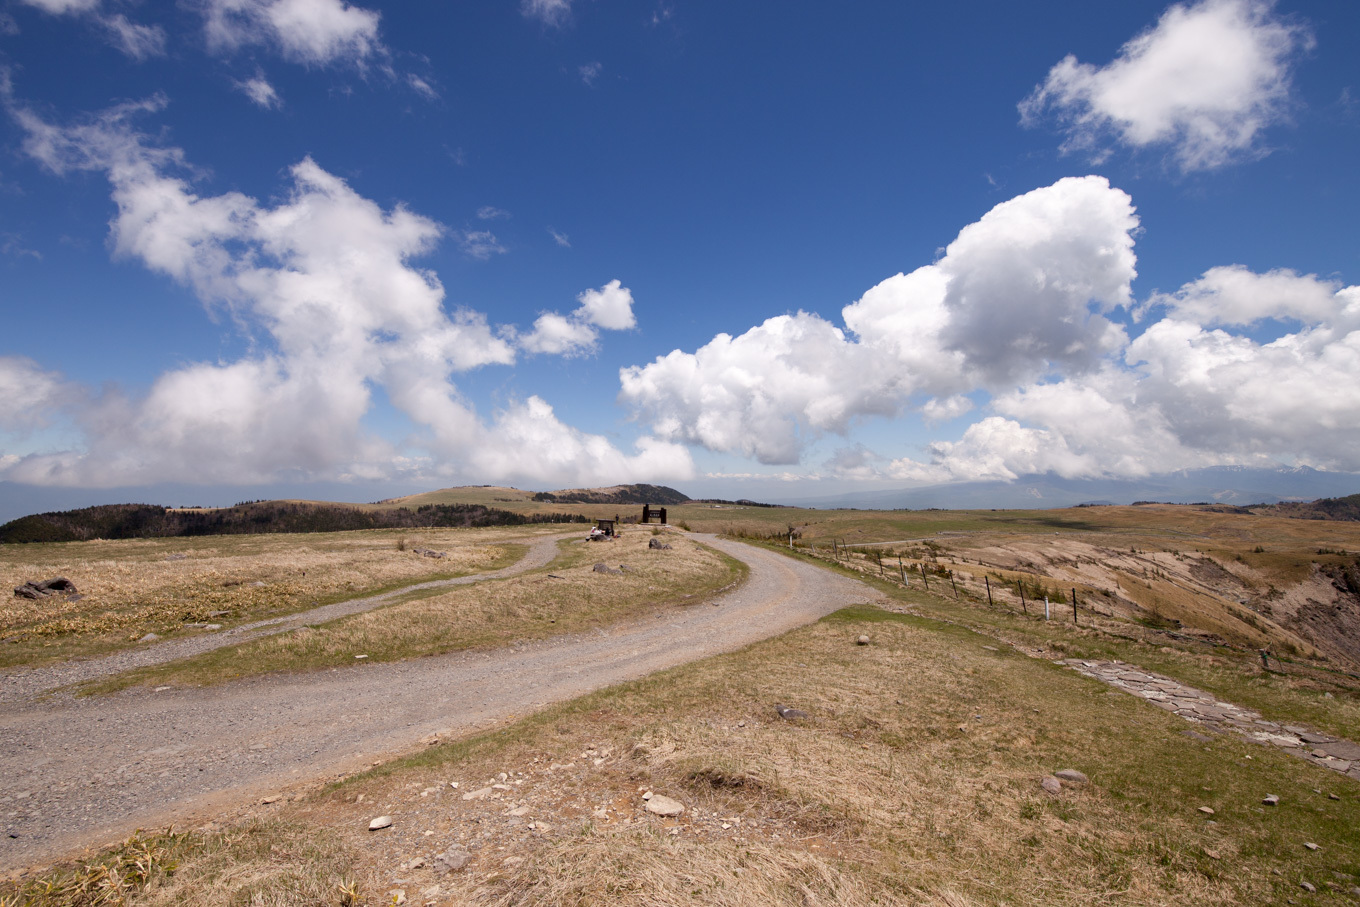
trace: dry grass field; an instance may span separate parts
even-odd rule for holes
[[[1346,777],[1231,734],[1193,735],[1189,722],[1053,663],[1059,657],[1117,660],[1173,677],[1274,719],[1360,740],[1360,678],[1345,636],[1356,623],[1334,575],[1360,553],[1360,526],[1156,506],[1024,512],[821,512],[685,505],[671,509],[671,523],[765,539],[798,525],[797,556],[862,577],[896,601],[890,609],[855,607],[782,637],[560,704],[496,730],[427,747],[326,787],[226,816],[205,829],[138,839],[35,879],[0,886],[0,905],[101,903],[60,894],[122,878],[124,903],[230,905],[720,905],[1263,904],[1336,905],[1360,903],[1360,785]],[[401,657],[456,645],[429,628],[452,619],[482,628],[478,646],[620,619],[651,603],[662,580],[643,556],[648,532],[636,531],[610,550],[636,571],[604,577],[589,570],[601,546],[572,546],[545,572],[416,600],[254,646],[254,658],[338,663],[370,645],[373,657]],[[466,869],[438,875],[434,857],[455,846],[471,855]],[[680,801],[685,813],[669,819],[645,811],[648,792]],[[1050,795],[1039,780],[1068,767],[1090,777]],[[701,551],[676,547],[696,576],[715,569]],[[617,581],[618,599],[601,600],[599,579]],[[1035,590],[1053,599],[1053,620],[1044,621]],[[776,703],[804,710],[807,718],[781,719]],[[392,817],[390,829],[367,831],[378,814]],[[1259,661],[1262,646],[1274,653],[1269,671]]]
[[[664,536],[671,550],[649,550],[652,533],[638,529],[607,543],[589,543],[580,538],[561,543],[562,553],[546,570],[447,590],[426,590],[393,604],[312,627],[215,650],[185,660],[134,670],[86,687],[84,692],[107,692],[138,684],[203,685],[276,671],[300,671],[352,665],[357,655],[371,662],[390,661],[473,648],[497,646],[613,624],[658,609],[699,600],[743,578],[744,565],[672,532]],[[596,573],[593,565],[605,561],[617,573]]]
[[[185,623],[215,622],[226,626],[381,591],[396,586],[495,569],[516,561],[525,548],[512,540],[555,530],[514,527],[505,529],[393,531],[124,540],[0,546],[0,580],[6,593],[0,608],[0,668],[109,651],[132,643],[150,631],[162,636],[185,631]],[[72,580],[83,597],[76,602],[55,598],[32,601],[9,595],[9,588],[57,576]],[[426,558],[412,552],[419,547],[448,551],[447,558]]]
[[[291,803],[254,807],[247,818],[186,837],[175,874],[153,878],[128,904],[163,904],[191,889],[200,904],[391,904],[399,890],[409,904],[562,905],[600,904],[837,905],[1129,904],[1352,903],[1360,877],[1360,791],[1355,783],[1294,758],[1229,736],[1195,740],[1183,720],[953,623],[861,607],[768,642],[556,706],[493,733],[429,747]],[[433,857],[457,844],[472,856],[461,872],[436,875]],[[1090,777],[1051,796],[1039,786],[1040,778],[1068,767]],[[644,793],[673,797],[686,807],[678,819],[647,814]],[[1070,628],[1049,626],[1051,645],[1081,646],[1085,637]],[[302,861],[299,840],[315,840],[334,858]],[[788,722],[775,715],[775,702],[803,709],[808,718]],[[930,607],[923,593],[896,591],[906,608]],[[1127,658],[1153,649],[1143,643],[1115,641]],[[369,819],[391,815],[392,828],[369,833]],[[211,880],[198,894],[185,880]],[[1267,793],[1280,796],[1279,806],[1263,806]],[[74,867],[48,881],[78,876]]]

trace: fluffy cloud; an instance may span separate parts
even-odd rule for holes
[[[1127,339],[1100,311],[1127,304],[1134,267],[1132,232],[1138,223],[1129,197],[1100,177],[1069,178],[1003,203],[962,231],[937,263],[885,280],[841,312],[852,337],[819,316],[806,313],[774,317],[736,338],[723,334],[692,354],[676,350],[648,365],[623,369],[621,398],[649,419],[659,436],[753,456],[765,463],[795,463],[808,442],[825,433],[845,433],[860,417],[897,414],[911,398],[921,399],[933,419],[964,411],[957,395],[979,388],[1009,388],[1059,367],[1078,372],[1089,370]]]
[[[230,51],[249,45],[270,45],[291,61],[311,65],[327,65],[337,63],[361,64],[371,57],[386,53],[379,37],[379,13],[338,0],[204,0],[201,6],[209,46],[220,51]]]
[[[1023,121],[1032,125],[1048,110],[1053,110],[1066,126],[1065,151],[1099,149],[1108,134],[1131,147],[1169,146],[1182,171],[1216,168],[1240,156],[1258,152],[1260,132],[1286,115],[1290,89],[1290,67],[1297,52],[1312,45],[1307,32],[1272,16],[1270,0],[1203,0],[1194,6],[1172,5],[1153,28],[1124,44],[1115,60],[1100,68],[1069,55],[1052,68],[1047,78],[1020,106]]]
[[[598,328],[610,330],[625,330],[634,328],[636,324],[631,291],[615,279],[598,289],[588,289],[577,296],[580,307],[568,317],[554,312],[545,312],[536,319],[533,332],[518,339],[519,346],[527,352],[573,356],[586,354],[595,351],[598,340]]]
[[[692,471],[687,450],[645,438],[634,455],[622,454],[606,439],[562,425],[546,402],[534,397],[484,422],[451,381],[456,372],[515,361],[514,328],[491,326],[480,312],[445,310],[443,286],[434,274],[411,264],[445,235],[444,227],[401,206],[386,211],[308,157],[293,167],[288,194],[272,206],[237,192],[203,197],[182,175],[182,153],[152,144],[130,126],[130,117],[161,106],[155,101],[121,107],[78,126],[53,126],[23,108],[10,109],[26,133],[25,151],[56,173],[87,169],[107,175],[117,211],[110,225],[113,251],[188,286],[207,304],[227,309],[238,323],[269,338],[255,353],[232,363],[192,363],[161,375],[143,398],[78,393],[27,359],[0,359],[0,428],[22,428],[58,408],[85,434],[86,449],[6,459],[0,477],[21,482],[99,486],[169,481],[232,483],[293,479],[390,476],[410,457],[362,428],[376,388],[426,433],[416,443],[431,454],[424,468],[436,474],[471,478],[582,481],[608,475],[683,478]],[[615,282],[583,294],[575,320],[592,331],[599,321],[622,321],[618,292],[631,296]]]
[[[677,350],[646,365],[621,370],[621,397],[661,438],[749,456],[766,463],[798,463],[811,442],[828,434],[847,435],[861,419],[916,411],[927,424],[955,419],[981,405],[985,412],[956,439],[930,443],[924,459],[889,459],[862,448],[843,448],[828,465],[835,476],[927,482],[1012,478],[1049,471],[1065,477],[1134,476],[1213,464],[1267,465],[1289,460],[1342,471],[1360,470],[1360,289],[1285,270],[1256,274],[1240,266],[1215,267],[1178,290],[1135,305],[1129,290],[1136,266],[1133,239],[1139,226],[1130,198],[1098,177],[1061,181],[999,205],[961,232],[936,263],[884,280],[842,311],[846,331],[815,314],[778,315],[736,337],[722,333],[693,353]],[[1285,333],[1270,341],[1251,333],[1264,320]],[[1112,316],[1147,327],[1132,340]]]

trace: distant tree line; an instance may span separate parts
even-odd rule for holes
[[[404,507],[367,510],[341,505],[283,502],[252,502],[215,510],[183,510],[143,504],[109,505],[27,516],[0,526],[0,543],[62,542],[101,539],[155,538],[241,534],[297,533],[387,529],[507,526],[547,523],[588,523],[588,518],[579,514],[544,513],[527,515],[476,504],[432,504],[412,509]]]
[[[586,489],[552,492],[538,492],[533,497],[533,501],[553,503],[621,504],[641,504],[675,505],[687,502],[691,499],[677,490],[664,486],[645,484],[634,484],[601,489]]]
[[[1355,521],[1360,520],[1360,494],[1337,498],[1326,498],[1307,503],[1285,502],[1276,504],[1268,509],[1275,515],[1294,518],[1320,520]]]

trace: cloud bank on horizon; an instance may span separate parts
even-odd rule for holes
[[[607,390],[640,430],[629,446],[559,418],[547,391],[509,398],[486,414],[463,388],[468,377],[544,357],[568,360],[601,356],[606,332],[646,332],[645,307],[614,274],[599,275],[568,310],[540,310],[527,329],[451,303],[440,275],[418,263],[444,244],[481,263],[510,254],[499,234],[513,215],[491,204],[477,208],[478,228],[455,229],[405,204],[382,205],[310,156],[288,161],[284,184],[274,198],[196,189],[205,166],[145,125],[172,108],[166,94],[64,119],[25,101],[10,71],[0,70],[5,110],[20,132],[23,154],[56,181],[87,173],[108,181],[110,253],[182,286],[251,341],[237,358],[187,362],[165,371],[141,394],[76,382],[27,355],[0,349],[0,443],[60,424],[78,441],[65,449],[0,453],[0,480],[40,485],[102,487],[172,482],[237,485],[285,480],[433,480],[571,485],[692,480],[704,451],[807,475],[809,453],[830,441],[843,445],[815,474],[851,480],[912,484],[1012,478],[1036,472],[1076,477],[1135,477],[1195,466],[1299,464],[1360,473],[1360,285],[1283,268],[1257,272],[1231,261],[1203,262],[1201,276],[1173,291],[1135,294],[1142,226],[1135,197],[1100,174],[1068,175],[1000,202],[968,224],[936,224],[942,236],[958,231],[934,260],[877,282],[832,319],[808,310],[773,315],[746,330],[618,368],[618,386]],[[1263,0],[1203,0],[1171,7],[1102,66],[1066,56],[1018,103],[1019,127],[1060,134],[1060,152],[1095,170],[1117,153],[1161,160],[1172,180],[1246,166],[1270,153],[1268,132],[1291,121],[1294,67],[1317,45],[1310,31]],[[432,102],[439,94],[419,75],[397,76],[377,11],[341,0],[207,0],[194,6],[202,48],[220,58],[257,52],[300,66],[375,71]],[[21,0],[48,15],[86,22],[132,59],[163,55],[172,37],[162,26],[136,24],[103,0]],[[856,438],[862,426],[906,420],[958,427],[955,439],[932,439],[918,456],[872,450]],[[288,104],[253,56],[235,87],[266,114]],[[574,18],[570,0],[520,0],[519,16],[546,30],[566,30]],[[402,437],[368,423],[381,397],[414,427]],[[548,226],[555,247],[571,249],[566,234]]]

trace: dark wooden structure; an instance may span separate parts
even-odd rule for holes
[[[613,537],[617,537],[617,529],[618,517],[611,519],[596,519],[596,528],[608,536]]]
[[[644,504],[641,520],[644,524],[651,522],[653,517],[657,517],[658,521],[663,525],[667,525],[667,509],[663,507],[653,510],[649,504]]]

